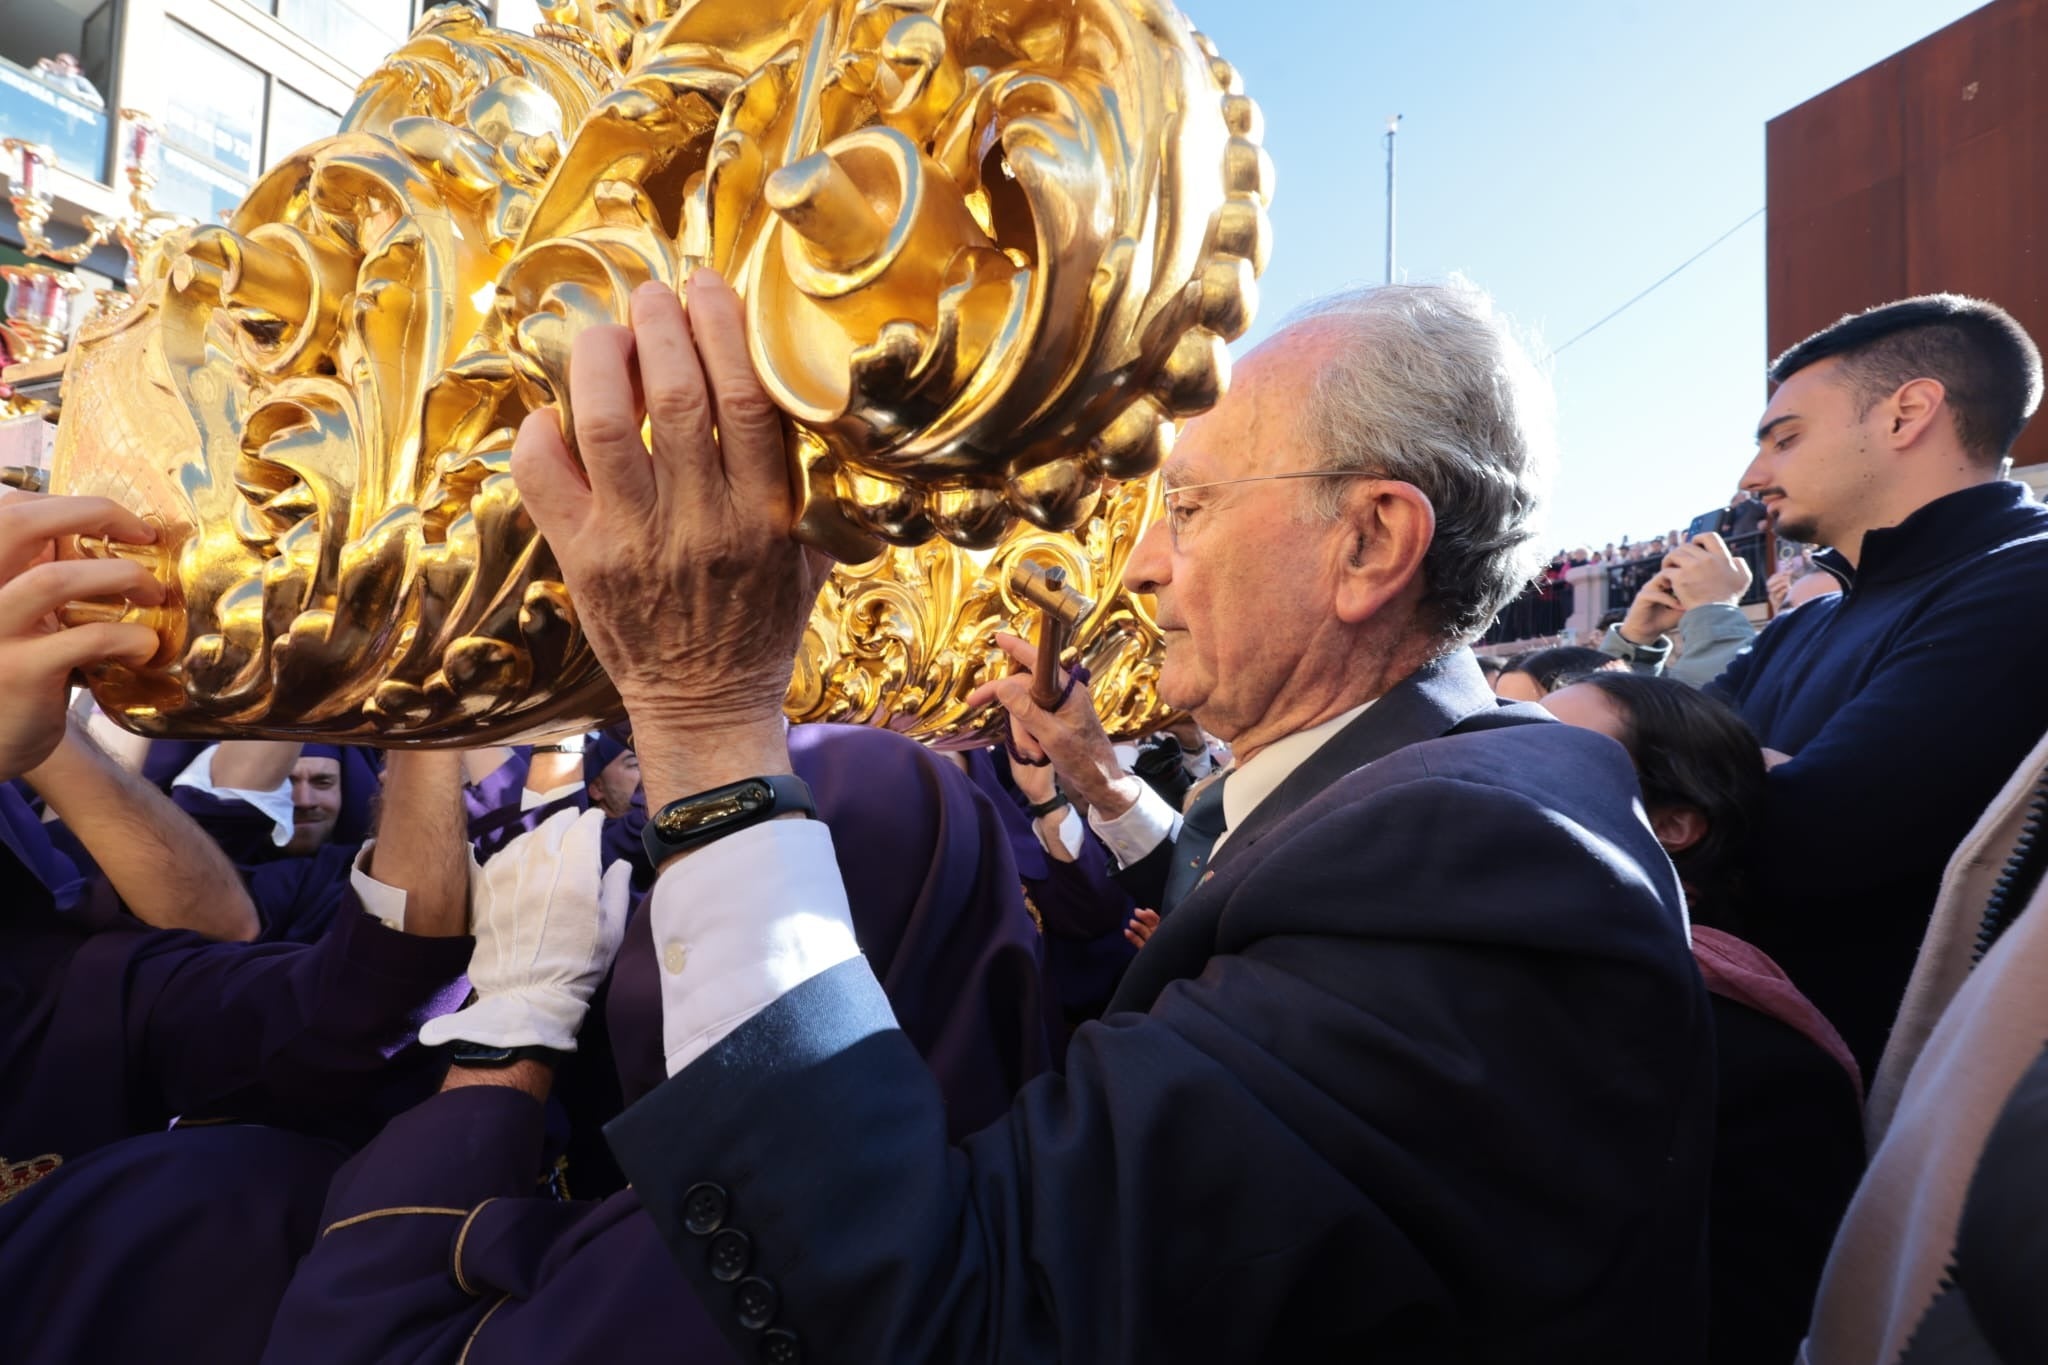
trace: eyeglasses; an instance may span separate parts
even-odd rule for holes
[[[1191,492],[1219,487],[1286,479],[1363,477],[1386,480],[1388,476],[1374,469],[1326,469],[1321,470],[1305,470],[1188,484],[1165,490],[1163,497],[1166,524],[1171,542],[1177,551],[1180,546],[1180,536],[1192,514],[1199,509],[1181,505],[1180,496]]]

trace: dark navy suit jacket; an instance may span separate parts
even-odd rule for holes
[[[1627,755],[1606,738],[1518,712],[1505,727],[1471,656],[1462,650],[1407,680],[1334,738],[1219,849],[1211,877],[1159,929],[1125,978],[1112,1014],[1074,1035],[1065,1076],[1040,1077],[996,1124],[952,1147],[937,1089],[862,962],[845,963],[791,991],[611,1124],[607,1136],[674,1255],[745,1359],[861,1362],[1271,1360],[1685,1362],[1702,1358],[1704,1215],[1713,1097],[1710,1009],[1687,947],[1678,885],[1641,815]]]

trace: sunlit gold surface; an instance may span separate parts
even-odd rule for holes
[[[1020,559],[1060,564],[1095,606],[1074,637],[1107,722],[1124,734],[1155,720],[1156,628],[1118,581],[1128,551],[1157,509],[1150,481],[1178,419],[1212,404],[1227,376],[1224,342],[1247,326],[1268,239],[1258,113],[1225,63],[1160,0],[583,0],[554,6],[535,36],[494,31],[463,7],[440,8],[364,86],[338,135],[283,161],[254,188],[227,227],[193,228],[150,252],[135,307],[87,326],[68,368],[53,487],[120,498],[164,526],[153,562],[176,592],[157,660],[94,680],[102,706],[144,733],[362,737],[380,743],[474,744],[598,721],[618,708],[507,472],[513,432],[528,411],[564,402],[569,343],[586,326],[622,319],[633,287],[715,265],[746,299],[756,368],[792,420],[792,470],[806,498],[799,532],[844,562],[815,613],[788,699],[792,717],[879,722],[939,741],[977,728],[961,699],[999,661],[989,637],[1036,619],[1007,586]]]

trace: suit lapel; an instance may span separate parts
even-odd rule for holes
[[[1233,830],[1211,863],[1217,866],[1249,849],[1311,799],[1348,774],[1410,744],[1439,737],[1476,712],[1492,709],[1498,704],[1469,650],[1462,649],[1431,663],[1402,681],[1313,753]]]
[[[1399,683],[1303,762],[1233,830],[1212,859],[1203,880],[1159,927],[1129,967],[1110,1005],[1111,1011],[1149,1009],[1159,992],[1174,979],[1198,976],[1213,950],[1216,920],[1227,897],[1209,893],[1211,878],[1247,859],[1267,836],[1286,827],[1291,816],[1322,792],[1352,772],[1409,745],[1442,736],[1473,715],[1491,711],[1499,705],[1470,651],[1462,648],[1427,665]]]

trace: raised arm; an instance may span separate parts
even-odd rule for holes
[[[73,724],[48,759],[24,775],[88,852],[131,913],[153,927],[191,930],[212,938],[247,941],[260,931],[257,913],[240,876],[218,844],[160,790],[101,751],[79,727]]]
[[[273,791],[287,780],[304,747],[300,742],[267,741],[227,741],[218,746],[211,759],[211,786],[220,789],[263,792]]]
[[[467,934],[469,901],[467,815],[462,800],[462,755],[455,752],[393,751],[387,758],[377,836],[366,870],[377,882],[405,893],[404,931],[431,938]]]

